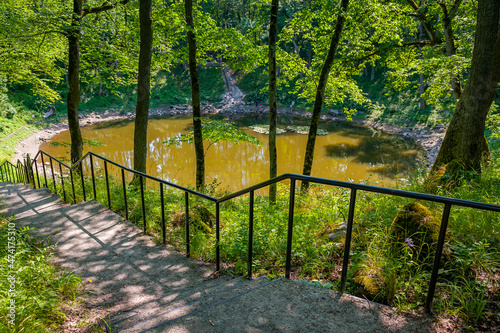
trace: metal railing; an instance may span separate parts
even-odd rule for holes
[[[350,189],[350,197],[340,287],[340,293],[345,292],[350,253],[357,193],[361,191],[428,201],[444,204],[438,241],[425,306],[426,312],[431,313],[433,299],[437,282],[440,262],[444,246],[449,217],[452,206],[459,206],[496,212],[500,212],[500,205],[496,205],[415,192],[380,187],[301,175],[288,173],[282,175],[218,199],[208,195],[131,169],[91,152],[88,153],[70,167],[66,164],[44,152],[39,150],[32,162],[27,156],[26,161],[15,166],[11,162],[6,162],[0,166],[0,177],[7,180],[17,179],[33,185],[40,187],[40,182],[37,163],[37,157],[41,158],[45,187],[47,187],[47,175],[45,165],[44,156],[49,158],[54,191],[57,193],[53,161],[59,164],[60,180],[63,191],[62,195],[66,199],[66,194],[64,190],[64,178],[62,172],[62,165],[70,171],[70,180],[72,184],[73,202],[76,202],[75,195],[73,171],[78,168],[83,168],[83,161],[89,157],[94,198],[97,200],[94,167],[94,158],[104,161],[105,180],[106,182],[108,207],[111,208],[111,200],[107,165],[111,164],[121,169],[121,176],[126,218],[128,219],[127,194],[125,182],[125,171],[133,173],[140,181],[143,222],[143,232],[147,233],[147,228],[144,197],[144,179],[148,179],[158,183],[160,188],[162,234],[163,243],[166,243],[165,226],[164,195],[164,185],[183,191],[185,195],[185,226],[186,254],[190,257],[189,218],[189,198],[190,194],[215,203],[216,230],[215,235],[215,251],[216,271],[220,271],[220,203],[249,194],[248,256],[247,261],[248,278],[252,279],[254,209],[255,191],[285,180],[290,180],[287,239],[285,265],[285,277],[290,278],[291,268],[292,246],[295,201],[296,193],[296,182],[299,181]],[[83,194],[83,200],[86,201],[84,173],[80,172]],[[33,167],[38,171],[33,173]],[[34,179],[37,174],[37,183]],[[17,174],[17,178],[12,176]]]

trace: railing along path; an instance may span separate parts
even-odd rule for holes
[[[224,202],[244,195],[249,194],[248,258],[247,262],[248,278],[252,279],[254,209],[255,191],[276,183],[286,180],[290,180],[289,196],[289,205],[285,270],[285,278],[290,278],[296,183],[298,181],[327,185],[350,189],[350,199],[341,279],[340,284],[340,292],[344,294],[347,277],[357,192],[363,191],[428,201],[444,204],[438,241],[425,306],[426,312],[431,313],[433,299],[437,281],[440,262],[444,246],[449,217],[452,206],[460,206],[489,211],[500,212],[500,205],[489,204],[434,195],[354,183],[287,173],[226,196],[219,199],[153,176],[133,170],[99,155],[89,152],[71,166],[40,150],[31,162],[29,155],[23,162],[18,160],[16,166],[8,161],[0,165],[0,176],[2,181],[21,182],[32,185],[35,189],[41,187],[40,178],[37,160],[40,156],[46,188],[48,185],[44,155],[49,159],[53,184],[53,191],[57,194],[56,179],[53,162],[58,163],[63,198],[66,202],[66,196],[63,173],[63,167],[69,170],[74,204],[76,199],[73,173],[78,169],[82,186],[83,201],[87,201],[87,196],[85,190],[85,178],[83,174],[83,163],[88,157],[90,166],[94,200],[97,200],[94,166],[94,159],[101,159],[104,163],[104,169],[108,206],[111,210],[111,198],[109,184],[108,163],[120,168],[126,219],[128,219],[127,192],[125,178],[125,171],[133,174],[139,181],[141,196],[143,223],[143,232],[147,233],[147,224],[144,197],[144,178],[159,183],[161,208],[162,240],[165,245],[166,239],[164,201],[164,187],[168,186],[183,191],[185,195],[185,227],[186,255],[190,257],[189,212],[189,198],[190,194],[215,203],[216,230],[215,235],[216,271],[220,271],[220,204]]]

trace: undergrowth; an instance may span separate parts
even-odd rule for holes
[[[0,219],[0,289],[1,293],[0,304],[0,332],[49,332],[55,330],[67,317],[61,309],[62,304],[75,302],[82,293],[83,289],[81,278],[67,271],[56,268],[50,264],[53,246],[48,246],[45,241],[35,238],[28,227],[18,230],[14,229],[16,223],[14,218],[7,218],[1,214]]]

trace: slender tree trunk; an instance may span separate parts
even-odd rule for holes
[[[493,101],[498,83],[500,79],[500,31],[499,27],[500,7],[500,2],[496,0],[478,0],[477,24],[471,68],[468,81],[458,102],[436,160],[432,168],[431,172],[435,171],[440,167],[451,162],[456,162],[459,170],[481,172],[481,163],[488,151],[488,147],[484,135],[486,117]]]
[[[276,139],[277,117],[277,106],[276,93],[277,89],[276,84],[276,47],[277,27],[279,3],[279,0],[272,0],[271,9],[271,13],[269,33],[269,110],[270,119],[269,136],[269,152],[270,178],[273,178],[277,176],[277,154]],[[269,202],[273,205],[276,201],[276,184],[270,185]]]
[[[97,66],[97,71],[99,78],[99,87],[98,96],[101,96],[102,94],[102,79],[100,71],[100,65]]]
[[[371,73],[370,80],[373,81],[375,80],[375,65],[373,65],[371,69]]]
[[[444,31],[446,50],[446,54],[448,57],[453,56],[456,54],[455,38],[452,26],[452,21],[458,8],[463,0],[457,0],[451,10],[449,12],[445,3],[443,2],[440,3],[443,13],[443,21]],[[458,101],[462,93],[462,87],[460,78],[459,74],[455,74],[451,79],[451,84],[455,103]]]
[[[69,89],[67,97],[67,114],[71,140],[71,162],[74,163],[78,161],[82,156],[83,146],[83,142],[79,124],[78,113],[78,109],[80,102],[80,83],[79,79],[80,61],[80,54],[79,50],[80,40],[80,27],[82,16],[82,0],[73,0],[73,11],[71,27],[68,36],[68,75]]]
[[[134,136],[134,170],[141,172],[146,173],[147,147],[147,132],[150,95],[151,62],[153,39],[152,20],[152,0],[140,0],[139,8],[140,28],[140,46],[138,74],[137,97]]]
[[[197,190],[201,190],[204,186],[205,182],[205,172],[204,153],[202,132],[200,98],[200,93],[196,57],[196,45],[194,24],[192,6],[192,0],[185,0],[185,7],[186,23],[188,27],[187,38],[188,38],[189,56],[189,67],[191,79],[193,116],[194,136],[194,141],[196,157],[196,186]]]
[[[331,70],[338,45],[340,41],[343,27],[346,20],[345,16],[348,8],[349,0],[341,0],[341,7],[342,11],[337,18],[337,23],[331,41],[330,47],[322,69],[317,87],[315,100],[308,137],[305,155],[303,170],[303,175],[309,175],[311,174],[318,124],[323,104],[325,91],[329,74]],[[302,191],[306,191],[309,185],[308,182],[302,182]]]
[[[66,72],[65,75],[65,79],[66,87],[69,91],[69,85],[68,72],[68,68],[66,64],[64,62],[64,68]]]
[[[420,82],[419,89],[420,100],[419,107],[420,110],[424,110],[426,107],[426,103],[424,98],[423,95],[425,92],[425,79],[423,74],[420,74],[419,77]],[[419,41],[422,41],[423,35],[423,33],[422,24],[419,24]],[[423,60],[422,48],[418,46],[419,54],[419,58]]]
[[[426,103],[424,98],[423,95],[425,92],[425,84],[424,75],[420,73],[419,78],[420,82],[419,87],[419,96],[420,94],[419,108],[420,110],[424,110],[426,107]]]

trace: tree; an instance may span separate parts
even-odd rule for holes
[[[331,70],[335,56],[336,51],[339,44],[348,9],[349,0],[341,0],[341,10],[337,18],[336,26],[330,42],[330,47],[322,69],[317,86],[316,94],[308,137],[304,161],[303,174],[306,175],[310,175],[311,173],[314,154],[314,150],[317,132],[318,123],[323,105],[325,91],[329,74]],[[302,189],[304,192],[308,187],[308,182],[302,182]]]
[[[471,67],[468,79],[460,98],[457,103],[451,120],[436,160],[430,172],[435,172],[442,166],[452,163],[450,170],[453,174],[457,171],[481,171],[481,163],[488,152],[488,148],[484,134],[486,118],[494,98],[500,77],[500,31],[499,27],[500,21],[500,2],[496,0],[478,0],[477,23]]]
[[[277,121],[276,80],[276,46],[277,26],[278,18],[279,0],[272,0],[269,33],[269,53],[268,57],[269,65],[269,115],[270,119],[269,134],[269,154],[270,178],[273,178],[277,176],[277,159],[276,136]],[[270,185],[269,198],[270,203],[276,203],[276,184]]]
[[[137,98],[134,137],[134,170],[146,173],[147,145],[147,132],[150,97],[151,60],[152,56],[153,37],[152,20],[152,0],[140,0],[139,17],[140,15],[140,47],[137,90]]]
[[[196,159],[196,189],[200,190],[204,187],[205,181],[205,172],[204,153],[202,132],[201,115],[200,90],[198,76],[196,53],[196,40],[193,16],[193,11],[192,0],[185,0],[185,16],[187,27],[187,34],[189,53],[189,68],[191,80],[192,100],[194,135],[194,140]]]
[[[71,140],[71,147],[70,154],[72,163],[76,162],[82,157],[83,147],[83,141],[79,125],[78,112],[78,107],[80,103],[80,36],[81,28],[80,28],[83,10],[83,5],[82,0],[73,0],[73,11],[72,15],[71,26],[68,32],[68,79],[69,89],[67,97],[67,110],[68,124]]]
[[[64,16],[64,10],[54,1],[50,0],[41,2],[25,0],[17,1],[0,1],[0,89],[5,84],[19,84],[28,85],[33,93],[39,96],[43,106],[48,105],[61,97],[52,84],[59,82],[63,74],[63,70],[59,64],[66,56],[65,47],[66,37],[61,26],[61,21],[54,17]]]
[[[69,89],[67,97],[67,110],[68,124],[71,140],[71,162],[74,163],[81,159],[83,148],[83,141],[79,125],[78,110],[81,98],[80,93],[80,48],[81,24],[83,17],[89,14],[95,14],[115,8],[119,4],[126,5],[130,0],[124,0],[114,4],[105,3],[98,7],[83,9],[83,0],[73,0],[73,10],[72,14],[71,25],[67,33],[68,41],[68,77]]]

